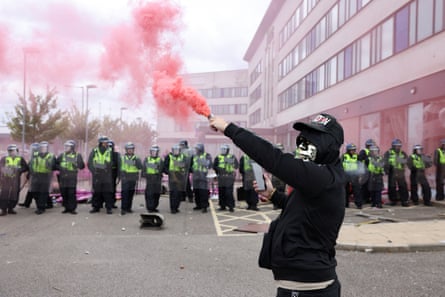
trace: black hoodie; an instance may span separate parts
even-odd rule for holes
[[[317,146],[317,153],[315,162],[296,159],[292,154],[283,152],[267,141],[247,130],[230,123],[224,132],[235,144],[266,170],[283,181],[294,189],[289,197],[276,191],[271,200],[282,209],[273,238],[271,263],[275,280],[286,280],[304,282],[319,282],[336,279],[335,243],[344,217],[344,191],[345,177],[339,157],[339,148],[341,144],[330,134],[310,129],[302,129],[301,135]]]

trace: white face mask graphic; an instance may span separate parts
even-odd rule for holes
[[[317,149],[315,145],[314,145],[305,138],[301,136],[300,135],[297,139],[297,153],[296,158],[301,159],[304,161],[314,161],[316,157],[317,151]]]

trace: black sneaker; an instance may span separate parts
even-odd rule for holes
[[[37,209],[35,212],[35,214],[40,215],[44,213],[44,210],[40,209]]]
[[[18,213],[13,209],[8,209],[8,214],[14,214],[14,215]]]
[[[2,209],[1,211],[0,209],[0,216],[6,216],[7,215],[7,211]]]
[[[21,207],[28,208],[31,206],[24,204],[26,203],[20,203],[18,205]]]
[[[202,208],[197,206],[192,209],[194,210],[201,210]]]
[[[75,215],[79,214],[74,210],[70,211],[71,214]]]
[[[207,213],[207,208],[202,208],[202,213]]]
[[[62,211],[62,214],[65,214],[71,212],[66,209]]]
[[[112,212],[113,214],[112,209],[107,209],[106,213],[108,214],[112,214]]]
[[[121,215],[125,215],[126,213],[126,211],[125,210],[121,210]]]
[[[96,208],[94,208],[90,210],[89,213],[98,213],[100,210]]]
[[[233,208],[229,208],[230,213],[231,212],[234,212],[234,209]]]

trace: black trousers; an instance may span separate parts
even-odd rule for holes
[[[185,195],[185,191],[171,190],[169,194],[170,206],[170,210],[173,212],[177,212],[179,208],[181,200]]]
[[[276,297],[340,297],[341,295],[341,286],[339,281],[335,279],[335,282],[328,287],[320,290],[302,291],[291,290],[282,288],[278,288]]]
[[[404,174],[400,173],[394,174],[394,172],[393,172],[389,174],[388,175],[388,197],[391,202],[396,202],[399,197],[401,202],[403,203],[407,203],[409,197],[407,185]]]
[[[76,189],[75,187],[61,187],[60,190],[61,194],[63,198],[63,202],[62,204],[67,211],[72,211],[76,210],[77,206]]]
[[[419,198],[418,195],[418,184],[420,184],[422,189],[422,194],[424,202],[425,203],[429,203],[431,200],[431,188],[425,175],[424,174],[416,175],[416,173],[414,173],[410,175],[411,191],[411,198],[414,203],[418,203]]]
[[[209,206],[209,190],[207,189],[198,189],[194,188],[193,190],[195,195],[195,203],[197,207],[202,208],[208,208]]]
[[[234,197],[233,192],[234,189],[232,184],[232,186],[222,187],[218,187],[219,203],[220,207],[224,209],[224,208],[229,207],[229,209],[233,209],[235,205]]]
[[[248,206],[248,208],[256,208],[258,203],[258,195],[255,191],[254,189],[247,189],[249,190],[244,190],[245,192],[245,199]]]
[[[145,193],[145,200],[147,211],[155,211],[159,205],[160,193],[155,193],[146,188]]]
[[[121,209],[124,210],[130,210],[132,209],[132,205],[135,192],[136,182],[136,180],[122,180],[121,183],[122,191],[121,195],[122,195],[121,205]]]
[[[99,180],[95,180],[94,182],[93,180],[93,187],[92,206],[93,208],[99,210],[105,202],[105,206],[107,210],[111,210],[114,204],[114,201],[112,196],[113,194],[112,184],[110,183],[103,182]]]

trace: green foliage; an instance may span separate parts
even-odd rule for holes
[[[19,102],[14,109],[14,113],[7,114],[10,120],[6,123],[11,132],[12,139],[18,142],[22,140],[23,122],[25,122],[25,143],[28,144],[35,142],[46,141],[50,142],[53,140],[68,128],[68,119],[65,112],[57,109],[57,92],[55,88],[47,90],[46,96],[36,95],[32,92],[26,100],[22,97],[19,96]]]

